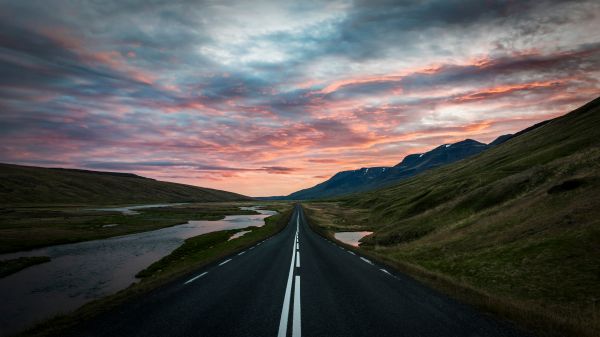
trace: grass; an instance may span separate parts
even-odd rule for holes
[[[369,230],[375,233],[363,239],[362,252],[425,280],[434,286],[476,305],[534,330],[541,336],[600,336],[600,165],[600,99],[474,157],[424,173],[387,188],[342,198],[329,203],[310,202],[305,204],[312,221],[324,232],[350,230]]]
[[[12,274],[31,266],[38,264],[44,263],[50,261],[50,257],[44,256],[36,256],[32,257],[22,257],[14,259],[6,260],[0,260],[0,278],[5,277]]]
[[[154,263],[136,275],[138,277],[144,279],[161,278],[165,275],[174,274],[180,274],[198,268],[198,266],[208,261],[220,260],[226,256],[244,249],[265,238],[273,235],[280,231],[287,223],[291,214],[291,210],[286,207],[277,214],[265,219],[265,225],[261,227],[250,227],[239,229],[218,231],[209,233],[186,239],[183,245],[178,248],[169,255]],[[233,240],[229,240],[233,234],[243,231],[251,231],[242,236]]]
[[[244,214],[253,214],[255,211],[240,210],[239,206],[246,206],[251,204],[239,202],[222,202],[218,203],[196,203],[167,207],[141,209],[137,215],[124,215],[119,212],[96,211],[90,210],[98,205],[78,206],[22,206],[0,207],[0,253],[12,252],[32,249],[52,245],[99,239],[157,229],[185,223],[191,220],[214,220],[223,219],[225,215]]]
[[[21,336],[60,336],[71,327],[80,322],[91,319],[104,312],[114,309],[125,302],[133,300],[201,268],[215,263],[229,256],[237,253],[281,231],[290,220],[292,212],[292,204],[284,202],[276,202],[272,203],[258,203],[269,209],[275,209],[278,213],[265,219],[265,225],[261,227],[251,227],[243,229],[213,232],[187,239],[184,244],[169,255],[158,261],[140,273],[141,281],[113,295],[88,303],[71,314],[58,316],[40,324],[18,335]],[[235,232],[249,229],[253,230],[237,239],[227,241]]]
[[[0,204],[65,204],[104,204],[127,203],[158,203],[231,201],[250,200],[249,197],[229,192],[212,189],[155,180],[131,174],[108,172],[47,168],[4,164],[0,164]]]

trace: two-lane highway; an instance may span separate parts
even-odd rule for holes
[[[194,274],[152,292],[143,298],[125,304],[88,322],[82,323],[68,334],[74,336],[395,336],[524,336],[507,325],[496,321],[440,294],[403,275],[394,273],[323,238],[312,231],[308,225],[301,207],[297,206],[287,227],[278,234],[213,266],[199,270]]]

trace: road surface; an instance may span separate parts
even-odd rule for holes
[[[486,336],[524,336],[512,328],[432,290],[405,276],[386,269],[321,237],[310,229],[301,208],[297,205],[287,227],[277,235],[246,250],[150,293],[143,298],[125,304],[88,322],[83,323],[68,333],[73,336],[347,336],[465,337]]]

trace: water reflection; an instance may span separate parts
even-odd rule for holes
[[[101,208],[95,208],[90,210],[103,211],[115,211],[120,212],[125,215],[136,215],[140,213],[134,210],[138,210],[152,208],[157,208],[161,207],[174,206],[184,205],[187,203],[171,203],[167,204],[158,204],[140,205],[123,207]]]
[[[358,247],[360,243],[359,240],[368,235],[372,234],[374,232],[364,231],[359,231],[357,232],[338,232],[334,234],[334,237],[338,240],[356,247]]]
[[[54,315],[71,311],[87,302],[116,292],[136,281],[135,274],[166,255],[181,245],[186,238],[219,230],[236,229],[251,226],[263,227],[265,218],[277,212],[262,210],[252,207],[242,208],[256,210],[261,214],[228,216],[222,220],[214,221],[190,221],[184,224],[152,231],[99,240],[54,246],[31,251],[0,255],[0,259],[8,259],[24,256],[51,256],[50,262],[30,267],[0,280],[0,336],[10,334]]]

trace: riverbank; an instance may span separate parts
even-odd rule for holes
[[[28,267],[38,264],[48,262],[52,259],[46,256],[31,256],[27,257],[21,257],[13,259],[0,260],[0,278],[5,277],[20,271]]]
[[[186,261],[166,257],[160,264],[161,268],[152,268],[147,271],[141,281],[113,295],[88,303],[70,314],[57,317],[42,323],[20,334],[19,336],[59,336],[64,331],[78,322],[92,318],[125,302],[147,293],[172,281],[191,273],[199,268],[210,265],[226,257],[249,247],[279,232],[288,223],[291,213],[291,204],[279,203],[267,205],[269,209],[277,209],[278,213],[265,219],[265,226],[253,228],[251,232],[233,240],[225,241],[235,230],[226,234],[214,232],[192,238],[181,247],[186,253]],[[220,238],[211,245],[198,245],[195,250],[193,246],[189,246],[189,242],[200,241],[207,237],[216,237]]]
[[[124,214],[118,209],[110,211],[99,210],[94,208],[107,208],[107,205],[94,205],[90,204],[74,205],[26,205],[0,206],[0,254],[20,251],[55,245],[94,240],[159,229],[184,223],[191,219],[198,220],[221,220],[227,215],[234,215],[257,214],[254,210],[241,210],[240,207],[255,204],[250,202],[218,202],[216,203],[200,203],[178,204],[164,207],[139,209],[135,214]]]

